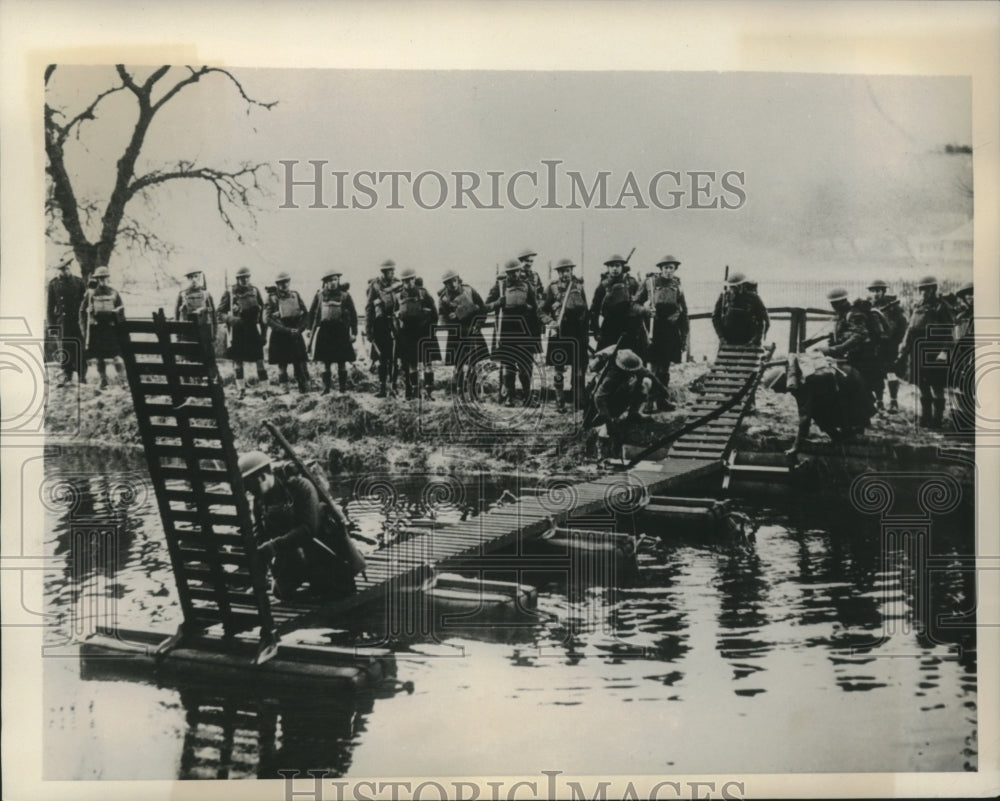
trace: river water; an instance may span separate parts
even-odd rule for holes
[[[68,450],[46,461],[47,550],[59,565],[47,575],[48,610],[57,622],[46,631],[44,767],[46,779],[278,778],[277,770],[326,770],[330,776],[499,775],[555,770],[581,775],[976,770],[977,758],[975,629],[962,619],[975,605],[971,550],[972,502],[936,521],[927,547],[936,569],[923,570],[917,550],[882,548],[878,520],[852,511],[838,497],[780,498],[743,505],[761,524],[755,545],[744,546],[668,541],[660,554],[643,554],[638,579],[617,591],[597,585],[571,591],[557,578],[539,578],[539,618],[527,625],[447,632],[436,641],[413,641],[397,649],[398,673],[415,691],[344,698],[253,696],[237,687],[163,685],[82,670],[73,641],[97,616],[113,614],[121,627],[171,632],[181,618],[156,508],[141,456]],[[389,533],[413,515],[425,514],[428,497],[418,477],[396,483],[394,505],[354,499],[348,508],[370,536]],[[464,505],[494,500],[518,479],[494,476],[467,483],[456,496],[433,499],[439,520],[457,519]]]

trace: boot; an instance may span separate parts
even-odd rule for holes
[[[342,369],[338,368],[338,382],[339,390],[342,394],[347,391],[347,374],[346,369]]]
[[[332,387],[332,375],[328,372],[324,372],[322,375],[323,386],[322,395],[327,395],[331,393]]]
[[[408,371],[404,374],[405,400],[412,400],[415,396],[416,375]]]
[[[387,398],[387,383],[385,379],[380,379],[380,388],[376,394],[376,398]]]
[[[556,412],[563,414],[567,412],[567,400],[569,395],[568,391],[556,389],[556,402],[557,400]]]
[[[299,390],[301,394],[305,394],[309,393],[310,389],[309,382],[307,378],[301,377],[297,377],[297,385]]]
[[[99,389],[102,390],[108,388],[108,380],[106,374],[102,373],[100,376]]]
[[[920,397],[920,406],[921,410],[918,425],[925,428],[930,427],[931,423],[931,400]]]
[[[945,398],[933,398],[933,407],[932,428],[939,429],[943,428],[943,418],[945,402]]]
[[[432,371],[424,371],[424,390],[426,399],[431,400],[432,398],[434,375]]]
[[[287,373],[281,373],[278,378],[278,382],[279,386],[282,390],[287,392],[288,388],[288,383],[289,379]]]

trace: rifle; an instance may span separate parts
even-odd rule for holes
[[[646,280],[647,296],[647,305],[651,313],[649,322],[648,335],[650,343],[652,345],[655,329],[655,307],[653,301],[653,293],[652,278],[647,278]]]
[[[317,336],[317,332],[319,327],[319,319],[321,315],[322,303],[321,294],[323,290],[317,290],[316,298],[315,300],[317,313],[315,318],[312,321],[307,349],[307,352],[313,360],[315,357],[315,344]]]
[[[832,333],[826,333],[813,337],[802,342],[802,348],[804,350],[824,340],[832,338]]]
[[[346,552],[345,556],[355,573],[359,572],[365,577],[366,561],[351,541],[351,537],[371,542],[368,538],[361,538],[355,533],[350,531],[351,522],[343,510],[332,498],[324,486],[320,484],[313,474],[292,448],[273,422],[266,420],[262,422],[273,436],[299,471],[315,488],[320,498],[329,508],[345,535],[342,543]],[[314,537],[313,541],[325,550],[338,557],[329,547]]]

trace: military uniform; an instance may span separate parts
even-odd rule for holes
[[[638,306],[634,303],[633,298],[639,290],[638,282],[628,273],[623,272],[618,276],[613,276],[609,273],[601,282],[595,291],[590,310],[590,321],[591,331],[597,340],[597,346],[599,350],[616,344],[621,336],[621,348],[630,349],[643,359],[647,350],[647,338]]]
[[[182,321],[194,322],[209,329],[210,341],[214,343],[216,331],[216,313],[213,299],[210,293],[203,287],[191,286],[180,291],[175,306],[175,320]],[[195,274],[188,274],[189,278]]]
[[[323,505],[313,484],[299,475],[276,479],[270,491],[254,498],[253,512],[261,541],[259,545],[266,557],[271,557],[271,568],[275,581],[275,595],[280,599],[288,599],[306,581],[311,590],[326,597],[341,597],[352,594],[355,589],[353,571],[347,559],[337,555],[337,540],[331,536],[330,527],[336,524]],[[317,540],[327,547],[317,544]]]
[[[899,354],[899,363],[908,364],[911,378],[915,380],[919,389],[921,410],[919,422],[921,426],[938,427],[942,426],[945,401],[945,388],[948,377],[948,360],[953,347],[954,316],[949,306],[936,293],[936,284],[920,283],[925,286],[933,286],[935,291],[925,293],[921,302],[913,309]]]
[[[892,295],[883,294],[872,301],[872,305],[884,320],[887,331],[886,336],[880,344],[878,359],[880,366],[879,377],[875,387],[876,401],[881,407],[885,384],[888,384],[890,399],[889,411],[895,413],[898,409],[898,393],[899,381],[896,375],[895,364],[898,351],[907,327],[907,318],[897,297]],[[877,288],[886,289],[885,282],[877,282]]]
[[[85,383],[87,363],[84,353],[84,339],[79,312],[87,289],[83,279],[66,271],[49,281],[47,292],[47,324],[59,330],[59,346],[63,353],[62,369],[65,381],[71,380],[75,371],[80,383]]]
[[[496,329],[496,346],[491,356],[500,366],[505,404],[511,406],[514,402],[516,377],[521,386],[524,404],[531,402],[531,385],[534,367],[534,357],[537,352],[538,302],[532,285],[520,278],[497,279],[486,300],[487,309],[497,312],[500,326]],[[521,268],[514,262],[507,265],[507,275]]]
[[[729,281],[729,288],[719,295],[713,311],[712,323],[720,342],[727,345],[760,345],[769,327],[770,322],[766,307],[756,292],[745,287],[746,280],[737,272]]]
[[[124,368],[120,358],[120,349],[118,335],[118,327],[124,320],[124,307],[119,293],[109,285],[99,281],[95,287],[86,291],[80,307],[79,315],[80,329],[86,332],[86,358],[96,358],[101,388],[108,386],[106,375],[106,359],[114,359],[119,376],[124,374]],[[94,273],[95,277],[108,277],[107,268],[99,268]]]
[[[484,301],[475,289],[462,283],[457,274],[447,273],[445,280],[445,285],[438,294],[438,309],[440,325],[448,331],[444,362],[455,367],[456,388],[462,392],[465,387],[465,379],[477,364],[490,356],[481,330],[487,312]]]
[[[973,286],[971,282],[958,289],[957,295],[962,304],[956,315],[954,366],[950,373],[952,386],[956,403],[961,414],[953,416],[953,421],[957,430],[962,433],[972,433],[975,429],[976,418],[975,399],[975,352],[976,348],[975,331]]]
[[[536,299],[540,302],[545,292],[545,288],[540,275],[533,267],[533,262],[538,253],[528,248],[521,251],[518,257],[522,278],[531,288]],[[533,344],[534,353],[542,353],[542,340],[544,333],[541,317],[537,314],[528,318],[531,328],[531,332],[535,338]]]
[[[279,383],[284,384],[288,382],[287,365],[292,364],[300,392],[308,392],[307,354],[302,334],[308,323],[308,311],[301,297],[297,291],[281,286],[282,281],[279,277],[279,286],[276,293],[268,298],[264,313],[264,321],[270,329],[270,336],[268,348],[268,362],[279,367]]]
[[[267,380],[267,374],[263,360],[263,349],[264,339],[263,316],[264,302],[259,290],[247,281],[242,283],[241,278],[249,278],[250,273],[248,269],[242,268],[237,274],[238,281],[224,293],[217,308],[217,318],[219,322],[225,322],[229,330],[229,341],[223,357],[233,360],[236,380],[242,394],[242,383],[244,379],[244,362],[255,362],[258,380],[262,382]]]
[[[859,372],[874,400],[876,395],[875,390],[879,383],[880,365],[877,356],[878,343],[873,340],[868,321],[868,312],[863,302],[849,303],[845,291],[843,297],[835,301],[834,309],[836,315],[829,345],[821,350],[826,355],[846,362]]]
[[[346,287],[327,284],[316,293],[309,312],[309,324],[312,340],[313,360],[323,364],[324,393],[330,392],[332,383],[331,364],[336,362],[338,366],[338,383],[341,393],[347,390],[347,364],[357,360],[353,342],[357,335],[358,319],[354,302]]]
[[[656,377],[643,365],[641,358],[630,349],[619,349],[615,354],[615,347],[611,346],[598,352],[591,363],[591,370],[596,373],[592,389],[592,400],[584,419],[584,426],[589,427],[612,424],[626,411],[630,419],[635,419],[649,392],[647,383],[652,384]],[[613,362],[608,365],[608,360],[614,358]]]
[[[634,299],[650,319],[652,332],[650,344],[646,357],[653,373],[664,386],[669,386],[670,376],[670,365],[682,361],[689,325],[687,304],[678,276],[659,274],[646,279]],[[660,264],[680,264],[670,257],[666,257],[670,261],[661,261]],[[665,402],[660,406],[668,406]]]
[[[404,375],[406,399],[414,398],[417,394],[420,364],[424,367],[424,390],[426,397],[431,398],[433,382],[433,372],[430,368],[430,362],[440,359],[440,350],[433,332],[437,319],[437,309],[434,299],[426,289],[415,284],[408,286],[405,280],[396,295],[398,329],[397,334],[397,357]],[[405,270],[402,277],[407,277]]]
[[[550,284],[544,295],[540,309],[542,321],[553,329],[546,354],[546,364],[553,367],[553,383],[557,398],[557,408],[561,411],[565,409],[567,399],[572,399],[577,408],[582,408],[585,396],[586,372],[588,352],[589,311],[582,280],[572,275],[569,271],[574,265],[567,259],[560,262],[560,278]],[[573,372],[573,389],[569,392],[564,391],[565,371],[568,366]],[[564,279],[562,269],[567,273],[568,280]]]
[[[378,359],[378,375],[380,383],[379,397],[385,397],[388,379],[392,378],[394,385],[395,337],[394,315],[396,308],[396,297],[394,291],[400,284],[388,272],[390,261],[383,264],[383,275],[372,280],[369,285],[366,303],[366,335],[373,346],[373,355]]]

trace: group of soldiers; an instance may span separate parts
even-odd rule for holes
[[[952,363],[956,353],[968,345],[974,335],[974,292],[972,282],[964,284],[950,298],[939,295],[937,278],[926,276],[916,284],[920,298],[908,317],[897,296],[890,294],[888,284],[882,280],[873,280],[868,287],[869,297],[851,302],[845,289],[835,289],[827,296],[836,315],[829,344],[819,350],[825,354],[847,364],[860,374],[876,411],[899,412],[898,395],[901,374],[907,376],[918,387],[920,408],[918,423],[924,428],[942,429],[949,385],[958,391],[958,403],[972,402],[955,382],[959,375]],[[886,387],[889,395],[889,406],[885,408],[884,399]]]
[[[598,426],[625,416],[635,421],[645,411],[673,409],[668,396],[671,364],[682,362],[689,338],[688,309],[678,272],[681,261],[667,254],[640,280],[630,270],[631,256],[610,255],[590,302],[572,259],[561,259],[554,265],[557,277],[545,286],[534,266],[536,252],[528,248],[506,263],[484,298],[454,270],[445,271],[435,298],[412,267],[397,273],[393,260],[384,261],[365,289],[365,330],[380,398],[394,392],[401,372],[406,398],[432,397],[435,361],[454,366],[453,388],[462,396],[481,398],[480,365],[491,363],[499,368],[499,401],[507,406],[538,404],[531,382],[539,356],[551,372],[557,410],[583,409],[585,425]],[[278,367],[277,384],[289,384],[289,366],[300,392],[310,391],[309,360],[322,364],[323,393],[334,389],[332,366],[337,364],[337,387],[344,393],[350,385],[348,366],[357,360],[358,311],[341,270],[328,269],[309,305],[291,285],[291,275],[282,271],[264,293],[251,283],[251,270],[242,266],[216,306],[199,269],[186,274],[189,284],[177,294],[174,319],[195,321],[225,338],[224,356],[233,362],[238,395],[246,395],[244,363],[254,363],[258,381],[268,381],[267,363]],[[920,390],[920,425],[939,428],[943,423],[951,349],[972,337],[972,283],[945,299],[937,293],[937,281],[929,276],[917,284],[921,299],[908,317],[884,280],[871,281],[868,298],[851,301],[842,288],[828,295],[836,320],[823,353],[858,370],[877,410],[885,409],[883,395],[888,388],[888,413],[898,412],[899,375],[908,373]],[[63,381],[85,381],[88,359],[95,359],[102,389],[107,386],[106,363],[113,360],[121,373],[116,324],[124,318],[123,303],[104,266],[96,269],[88,287],[65,263],[48,287],[48,319],[61,333]],[[728,276],[713,310],[712,324],[722,344],[760,345],[771,324],[755,283],[738,271]],[[490,346],[483,328],[490,313],[495,317]],[[438,331],[446,331],[445,348],[439,347]],[[919,369],[911,367],[919,349]]]

